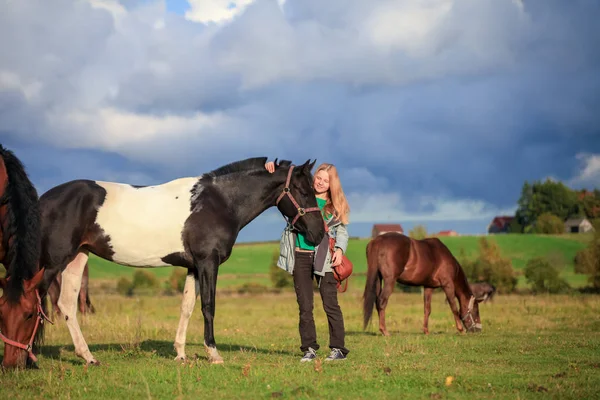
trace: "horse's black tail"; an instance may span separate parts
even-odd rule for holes
[[[0,199],[0,204],[8,205],[6,214],[8,222],[5,236],[11,240],[6,256],[9,261],[5,266],[7,273],[10,278],[7,290],[8,299],[16,302],[22,294],[23,286],[23,280],[30,279],[37,272],[41,245],[40,214],[37,191],[29,179],[22,163],[13,153],[0,145],[0,153],[6,169],[8,180],[4,193]]]
[[[373,312],[373,308],[379,296],[378,290],[381,286],[381,276],[379,272],[379,263],[377,251],[377,246],[372,239],[368,244],[366,250],[367,263],[368,267],[366,284],[363,296],[363,328],[365,330],[371,318]]]

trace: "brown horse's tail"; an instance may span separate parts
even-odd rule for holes
[[[363,296],[363,316],[364,320],[363,329],[366,329],[372,315],[375,302],[378,301],[379,290],[381,287],[381,275],[379,272],[379,262],[377,252],[377,246],[372,239],[368,244],[366,249],[367,263],[368,267],[366,284]]]

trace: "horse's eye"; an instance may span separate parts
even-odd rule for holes
[[[29,314],[26,318],[26,320],[29,320],[33,317],[33,313]]]

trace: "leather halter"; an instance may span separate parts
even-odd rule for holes
[[[24,350],[28,352],[28,356],[33,362],[37,362],[37,357],[33,353],[33,348],[32,348],[36,333],[39,327],[45,320],[52,324],[54,323],[47,317],[42,308],[41,299],[38,291],[36,288],[36,296],[38,301],[37,306],[37,318],[32,335],[27,345],[14,341],[4,336],[0,329],[0,338],[5,344],[13,346]]]
[[[481,328],[481,324],[476,323],[474,318],[472,314],[475,298],[476,297],[472,296],[471,297],[469,301],[467,312],[461,319],[461,320],[468,332],[474,328],[482,329]]]
[[[297,214],[296,215],[291,222],[291,226],[294,226],[298,219],[302,216],[309,212],[316,212],[316,211],[320,212],[320,208],[316,207],[304,208],[300,206],[291,193],[290,189],[290,185],[292,173],[294,166],[293,164],[289,169],[285,185],[282,192],[277,199],[276,204],[277,206],[281,200],[287,195],[297,210]]]

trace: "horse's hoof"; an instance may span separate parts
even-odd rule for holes
[[[218,358],[213,358],[209,359],[209,362],[212,364],[223,364],[224,362],[224,360],[220,357]]]

